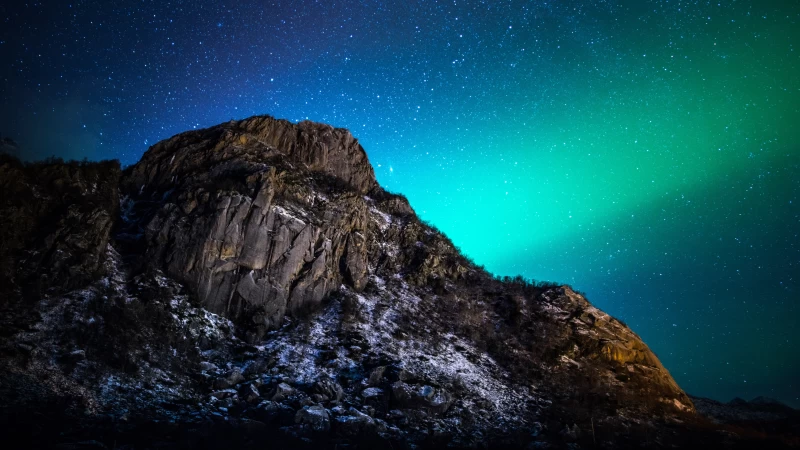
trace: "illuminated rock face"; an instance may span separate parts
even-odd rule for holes
[[[642,363],[652,365],[657,361],[648,349],[629,348],[631,347],[638,346],[634,343],[630,342],[622,345],[615,343],[604,343],[601,354],[610,360],[621,364],[632,363]]]
[[[562,316],[565,327],[571,330],[578,349],[575,353],[591,359],[607,361],[624,370],[625,378],[636,373],[655,388],[654,392],[667,393],[667,396],[679,401],[682,408],[693,409],[691,400],[681,389],[648,346],[629,328],[621,322],[591,305],[585,298],[568,287],[562,287],[562,294],[549,303],[555,308],[559,308],[567,314]],[[549,296],[545,293],[546,301],[550,301]]]

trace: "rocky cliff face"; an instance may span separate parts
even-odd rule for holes
[[[641,443],[717,442],[714,432],[695,427],[694,405],[640,338],[622,323],[595,308],[568,286],[496,279],[464,257],[444,235],[419,220],[406,200],[379,187],[364,151],[348,131],[308,122],[294,124],[262,116],[178,135],[152,147],[139,163],[122,173],[117,204],[118,168],[107,166],[97,175],[86,166],[58,165],[40,170],[76,189],[70,197],[46,196],[25,167],[15,162],[2,168],[18,180],[4,186],[3,208],[26,225],[30,238],[5,238],[4,257],[3,275],[16,283],[11,295],[19,299],[35,277],[18,275],[17,260],[31,265],[58,289],[39,290],[28,296],[34,314],[21,314],[13,301],[2,312],[16,324],[0,341],[2,418],[42,438],[41,445],[83,440],[151,445],[153,438],[178,445],[260,447],[264,444],[409,448],[416,446],[639,447]],[[62,212],[53,220],[13,202],[15,188],[47,199]],[[28,419],[55,401],[59,416],[46,415],[60,433],[44,433]]]
[[[364,151],[348,131],[305,121],[297,125],[267,117],[260,117],[226,124],[199,132],[185,133],[153,146],[126,176],[124,184],[129,201],[156,203],[155,216],[145,216],[144,237],[148,260],[161,264],[167,273],[190,286],[205,309],[232,319],[244,328],[248,341],[257,342],[267,331],[280,325],[287,311],[298,311],[314,307],[344,282],[360,292],[367,281],[367,251],[368,205],[363,195],[380,189]]]

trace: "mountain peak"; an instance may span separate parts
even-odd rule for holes
[[[378,187],[374,172],[366,153],[358,141],[348,130],[310,121],[295,123],[265,115],[224,123],[205,129],[185,132],[155,144],[148,150],[134,167],[127,181],[152,189],[172,185],[178,176],[183,180],[202,177],[210,166],[218,167],[227,162],[232,168],[237,162],[260,163],[300,164],[309,171],[320,172],[338,178],[363,195]]]

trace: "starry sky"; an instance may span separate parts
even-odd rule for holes
[[[348,128],[360,139],[384,187],[406,194],[421,217],[443,230],[468,255],[494,273],[570,283],[601,308],[625,321],[648,343],[687,392],[724,401],[766,395],[800,408],[800,285],[800,2],[767,0],[429,1],[112,1],[8,1],[0,5],[0,98],[0,133],[17,141],[29,160],[55,155],[67,158],[116,159],[133,164],[150,145],[179,132],[263,113],[295,121],[308,119]]]

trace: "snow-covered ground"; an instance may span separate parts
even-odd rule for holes
[[[367,293],[355,293],[343,285],[340,289],[342,296],[355,299],[356,312],[345,318],[341,300],[332,300],[318,315],[298,323],[287,323],[282,329],[272,332],[264,345],[259,348],[266,357],[277,359],[277,369],[293,383],[304,384],[326,376],[335,379],[338,374],[364,370],[362,358],[366,352],[393,361],[396,368],[405,370],[427,383],[438,386],[457,386],[460,391],[458,402],[460,407],[486,414],[489,409],[492,419],[506,423],[522,421],[526,403],[536,399],[528,387],[514,386],[507,382],[508,374],[486,353],[475,348],[472,343],[451,333],[439,334],[430,328],[436,327],[435,321],[426,323],[425,312],[421,310],[422,299],[402,279],[385,280],[374,275],[369,278],[373,288]],[[349,348],[344,335],[355,332],[364,340],[364,345]],[[409,319],[415,322],[412,327],[404,326]],[[369,373],[364,373],[363,388]]]

